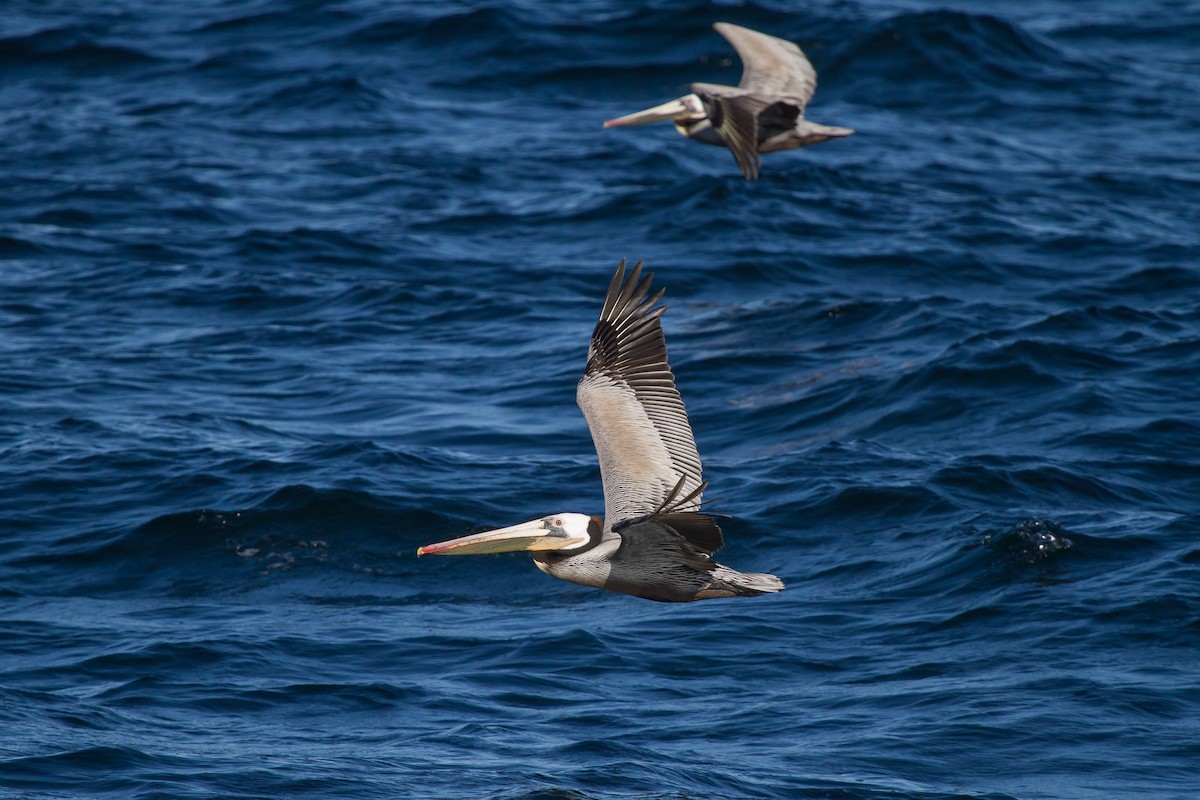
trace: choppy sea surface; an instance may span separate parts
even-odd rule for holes
[[[522,800],[1195,798],[1200,786],[1200,5],[1195,0],[754,2],[215,2],[13,0],[0,17],[0,790],[3,798],[484,798]],[[561,511],[602,512],[599,468],[573,392],[611,271],[619,258],[644,259],[668,291],[667,343],[719,510],[729,514],[722,562],[783,577],[780,595],[670,606],[561,583],[534,570],[526,554],[416,561],[417,545]],[[686,94],[690,81],[737,83],[741,66],[711,24],[724,19],[799,42],[820,72],[811,120],[858,129],[846,140],[764,157],[761,181],[743,181],[729,152],[683,140],[668,125],[605,131],[600,122]]]

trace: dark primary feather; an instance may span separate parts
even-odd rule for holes
[[[751,180],[758,178],[761,160],[758,152],[759,138],[759,114],[773,104],[737,89],[713,84],[696,83],[691,86],[692,92],[700,98],[715,132],[728,147],[745,177]]]
[[[693,507],[692,501],[700,497],[709,484],[705,481],[685,495],[682,491],[687,481],[686,476],[681,476],[679,481],[655,511],[655,515],[661,514]]]
[[[613,528],[626,539],[637,535],[638,527],[646,522],[653,522],[668,528],[696,550],[707,555],[712,555],[723,547],[723,535],[713,516],[702,512],[689,511],[658,514],[621,523]]]
[[[621,521],[654,514],[669,497],[688,498],[672,510],[684,511],[698,509],[701,501],[702,468],[686,413],[667,360],[667,351],[660,320],[665,307],[655,305],[663,293],[649,294],[652,275],[642,275],[641,261],[626,276],[624,259],[614,274],[589,349],[587,364],[577,390],[577,401],[587,420],[599,457],[606,504],[606,524],[612,526]]]
[[[719,567],[704,549],[696,546],[662,518],[632,521],[621,526],[621,545],[612,558],[612,570],[606,588],[650,599],[665,601],[690,601],[695,599],[698,592],[712,581],[712,572]]]
[[[672,491],[652,514],[613,525],[613,530],[622,534],[624,539],[634,534],[639,524],[652,521],[668,528],[687,542],[690,546],[703,553],[711,555],[723,547],[723,536],[713,514],[690,510],[696,508],[693,501],[700,497],[708,485],[705,481],[688,493],[683,495],[683,487],[687,478],[681,478]]]

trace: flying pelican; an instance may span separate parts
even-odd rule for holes
[[[743,74],[737,87],[703,83],[691,83],[691,93],[662,105],[604,122],[605,127],[627,126],[672,120],[680,135],[705,143],[729,148],[746,179],[753,180],[759,176],[759,154],[808,146],[854,133],[854,129],[816,124],[803,118],[804,108],[816,90],[816,72],[799,47],[791,42],[728,23],[718,22],[712,27],[730,42],[743,62]]]
[[[529,550],[538,569],[563,580],[658,601],[677,602],[778,592],[785,586],[775,575],[740,572],[712,561],[711,555],[723,546],[723,537],[713,515],[702,509],[701,495],[707,486],[686,412],[670,369],[660,318],[667,307],[656,305],[665,290],[648,297],[653,274],[643,275],[640,260],[627,276],[623,258],[610,284],[598,322],[592,334],[585,371],[577,386],[577,401],[588,423],[598,454],[606,506],[604,519],[577,513],[559,513],[517,525],[423,546],[416,555],[462,555]]]

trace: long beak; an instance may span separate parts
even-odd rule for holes
[[[670,120],[682,115],[694,113],[680,98],[667,103],[645,110],[604,122],[604,127],[627,126],[638,125]]]
[[[466,555],[495,553],[525,550],[531,551],[559,549],[584,542],[580,538],[556,534],[547,529],[543,520],[539,519],[517,525],[458,538],[421,547],[417,551],[417,555]]]

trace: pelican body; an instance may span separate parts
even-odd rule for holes
[[[642,275],[641,261],[627,274],[622,259],[611,282],[589,348],[586,367],[577,387],[577,401],[589,426],[598,455],[605,499],[605,518],[575,513],[555,514],[513,526],[419,547],[417,555],[463,555],[528,550],[540,570],[562,580],[657,601],[677,602],[778,592],[785,587],[775,575],[740,572],[715,562],[711,556],[724,545],[715,517],[702,509],[702,494],[706,487],[692,431],[669,364],[660,318],[667,308],[657,304],[664,290],[650,295],[652,274]]]
[[[747,180],[759,177],[760,154],[808,146],[854,133],[853,129],[812,123],[804,118],[804,109],[816,90],[816,72],[799,47],[791,42],[728,23],[716,23],[713,28],[729,41],[743,62],[743,74],[737,87],[693,82],[690,94],[656,107],[604,122],[605,127],[629,126],[671,120],[681,135],[703,143],[728,147]]]

